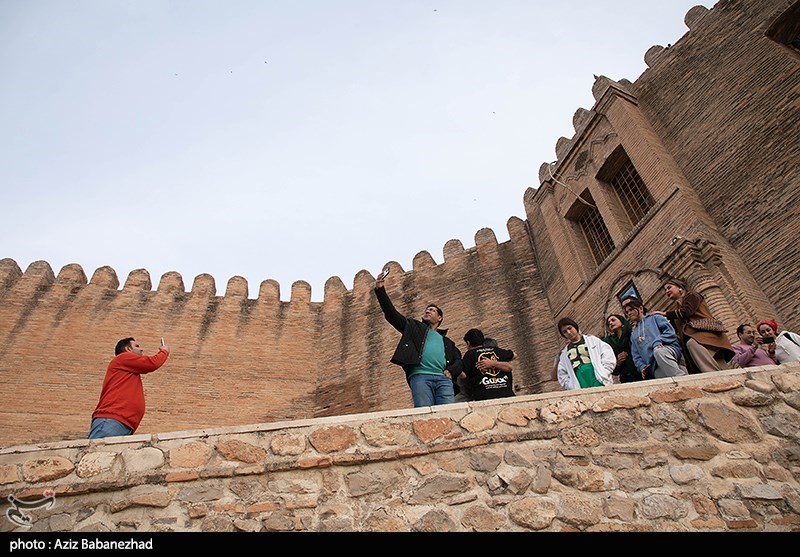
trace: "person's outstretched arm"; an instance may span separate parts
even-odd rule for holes
[[[386,320],[397,330],[402,333],[407,322],[407,318],[402,315],[396,310],[384,288],[384,281],[380,277],[375,281],[375,293]]]
[[[157,353],[152,356],[138,355],[131,352],[126,352],[129,356],[121,359],[115,363],[115,367],[120,370],[135,374],[143,374],[150,373],[160,368],[166,361],[169,354],[169,349],[166,345],[161,347]]]

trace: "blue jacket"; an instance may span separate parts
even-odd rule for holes
[[[648,314],[640,322],[633,324],[631,335],[631,354],[637,370],[642,371],[646,366],[650,366],[648,370],[648,376],[651,377],[655,367],[654,348],[658,346],[666,346],[671,348],[676,352],[676,357],[679,361],[683,353],[675,330],[665,316]]]

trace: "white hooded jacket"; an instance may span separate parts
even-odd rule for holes
[[[800,361],[800,336],[795,333],[787,331],[781,331],[776,338],[776,349],[775,354],[779,364],[781,364],[789,362]]]
[[[616,357],[611,346],[597,337],[587,334],[583,335],[596,379],[605,386],[613,384],[612,373],[616,365]],[[573,370],[572,365],[567,354],[567,345],[561,350],[557,371],[558,382],[567,390],[581,389],[581,387]]]

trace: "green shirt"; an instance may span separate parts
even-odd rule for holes
[[[581,388],[586,388],[602,386],[604,385],[597,380],[585,341],[583,335],[578,343],[569,343],[567,349],[567,355],[573,367],[574,372]]]
[[[444,339],[440,333],[429,327],[426,339],[423,348],[422,356],[420,364],[414,366],[409,376],[417,374],[431,374],[442,375],[446,366],[446,361],[444,345]]]

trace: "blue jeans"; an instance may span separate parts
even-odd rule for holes
[[[452,379],[444,375],[422,374],[416,374],[408,378],[414,404],[414,407],[420,407],[454,403],[454,391]]]
[[[90,432],[88,438],[89,439],[94,439],[117,436],[132,435],[132,430],[120,422],[110,418],[94,418],[91,422]]]

